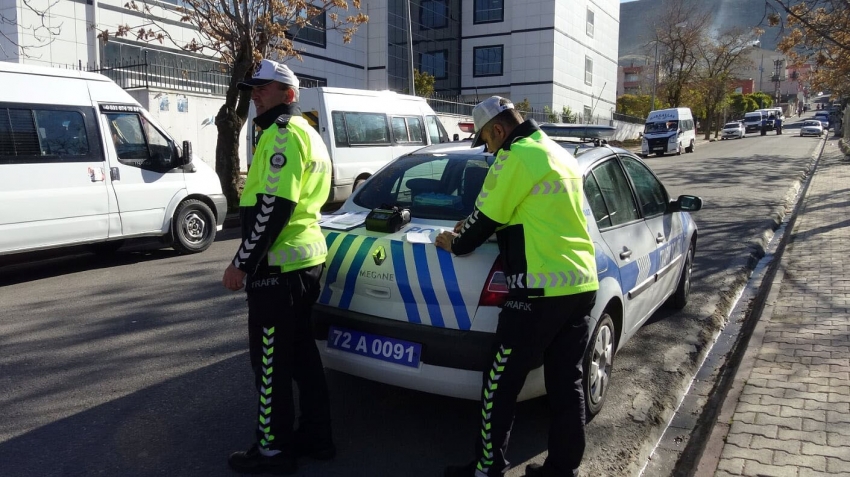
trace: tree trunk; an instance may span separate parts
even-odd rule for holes
[[[239,134],[243,125],[243,121],[232,107],[224,104],[220,109],[215,119],[218,135],[216,146],[216,172],[218,173],[223,192],[227,199],[228,210],[238,209],[239,201],[240,168],[239,159]]]

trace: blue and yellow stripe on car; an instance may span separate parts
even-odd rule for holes
[[[325,232],[329,258],[323,288],[318,303],[345,309],[350,309],[360,271],[366,260],[380,244],[390,253],[388,259],[395,277],[393,287],[404,306],[407,322],[430,325],[435,327],[467,330],[471,328],[471,315],[474,311],[474,304],[467,306],[462,294],[451,254],[425,244],[412,244],[400,241],[333,232]]]

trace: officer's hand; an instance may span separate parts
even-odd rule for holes
[[[237,268],[231,263],[224,272],[223,281],[223,285],[228,289],[232,291],[237,291],[243,288],[244,284],[243,282],[246,276],[245,272]]]
[[[466,219],[461,219],[463,220],[458,221],[454,227],[454,232],[456,233],[460,233],[461,230],[466,221]]]
[[[453,232],[448,231],[444,231],[438,235],[435,239],[435,245],[451,253],[452,251],[452,240],[457,235]]]

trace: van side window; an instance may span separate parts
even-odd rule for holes
[[[94,129],[91,118],[87,118],[83,112],[74,108],[60,107],[53,109],[8,108],[0,107],[0,163],[84,162],[95,161],[102,161],[103,157],[96,157],[90,145],[89,133]]]
[[[362,145],[391,145],[388,122],[385,114],[379,113],[338,112],[334,111],[332,115],[333,125],[336,145],[344,147]]]
[[[174,168],[173,159],[173,149],[168,139],[140,115],[133,113],[107,113],[106,116],[118,159],[123,164],[159,172],[163,172]]]
[[[436,116],[430,115],[425,118],[431,145],[445,142],[449,142],[448,135]]]
[[[423,136],[422,123],[421,119],[417,117],[391,117],[394,139],[396,143],[405,144],[419,144],[424,145],[426,144]]]

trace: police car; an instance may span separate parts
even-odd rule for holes
[[[432,241],[441,230],[450,230],[471,211],[494,157],[481,148],[470,148],[468,143],[450,143],[426,147],[393,160],[358,189],[336,214],[322,218],[328,253],[321,294],[313,311],[314,333],[326,368],[393,385],[442,395],[480,400],[483,370],[489,369],[500,307],[505,302],[508,288],[494,237],[470,254],[458,257],[437,248]],[[577,160],[583,174],[586,200],[584,210],[595,246],[600,287],[592,314],[592,332],[584,360],[586,405],[589,416],[600,411],[608,389],[615,353],[664,302],[681,309],[687,303],[698,230],[688,211],[700,210],[702,199],[687,194],[671,199],[661,182],[643,162],[628,151],[604,146],[580,150]],[[530,373],[518,399],[529,399],[545,393],[542,366]],[[392,207],[409,209],[409,221],[400,213]],[[569,276],[551,276],[549,280],[570,280]]]

